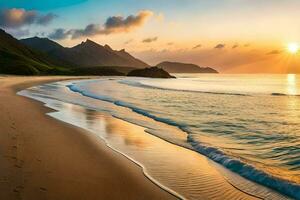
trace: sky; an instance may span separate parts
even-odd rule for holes
[[[193,63],[203,67],[213,67],[223,73],[300,73],[300,52],[289,50],[288,46],[300,44],[300,0],[294,0],[176,0],[63,0],[8,0],[0,0],[0,27],[18,38],[23,38],[36,36],[43,37],[48,37],[64,46],[72,47],[88,38],[102,45],[107,44],[114,49],[125,49],[135,56],[152,65],[165,61],[173,61]]]

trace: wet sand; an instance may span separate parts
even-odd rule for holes
[[[175,197],[160,188],[144,176],[141,168],[126,158],[107,147],[103,141],[99,140],[95,140],[95,136],[75,127],[59,121],[44,114],[51,111],[40,103],[21,96],[16,95],[16,92],[27,87],[38,84],[66,79],[71,77],[0,77],[0,190],[0,199],[57,199],[55,200],[81,199],[175,199]]]

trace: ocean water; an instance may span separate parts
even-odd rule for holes
[[[76,81],[52,84],[36,87],[27,91],[37,98],[50,98],[86,107],[93,110],[106,112],[115,117],[147,128],[147,132],[181,147],[187,148],[204,155],[235,173],[245,178],[280,192],[296,199],[300,199],[300,75],[233,75],[183,74],[176,74],[177,79],[118,78],[118,77]],[[75,93],[88,98],[114,105],[114,109],[110,107],[99,106],[81,98],[72,98],[56,88],[63,87],[70,93]],[[175,133],[169,126],[179,128],[183,133]],[[124,112],[116,107],[129,108],[131,112]],[[169,125],[165,127],[157,123]]]

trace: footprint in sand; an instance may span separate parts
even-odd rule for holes
[[[17,157],[13,156],[12,155],[11,159],[16,160],[17,160]]]
[[[23,185],[20,185],[16,187],[16,188],[21,190],[25,188],[24,187]]]
[[[19,190],[15,189],[14,188],[13,192],[18,193],[19,193]]]
[[[42,191],[46,192],[48,190],[46,188],[42,187],[38,188]]]

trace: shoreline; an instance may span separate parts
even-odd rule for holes
[[[50,82],[72,79],[89,78],[86,77],[1,77],[0,82],[1,99],[0,97],[2,117],[0,121],[1,132],[7,134],[3,134],[0,139],[1,145],[0,149],[3,154],[0,176],[2,180],[0,184],[0,197],[4,199],[94,199],[102,198],[105,199],[176,199],[174,196],[165,191],[155,184],[144,175],[142,169],[130,160],[106,146],[103,141],[95,141],[92,135],[88,134],[84,130],[57,120],[47,115],[52,109],[47,108],[40,102],[17,95],[16,92],[34,85]],[[37,126],[36,118],[41,126]]]
[[[268,188],[268,190],[281,194],[283,196],[295,197],[295,195],[290,192],[292,189],[295,191],[293,183],[285,182],[284,183],[284,179],[278,179],[275,177],[270,178],[266,172],[260,170],[245,162],[240,161],[238,158],[234,159],[231,163],[232,158],[220,151],[215,154],[209,154],[212,152],[205,152],[205,147],[198,147],[201,145],[197,143],[197,146],[190,147],[190,146],[180,143],[180,141],[174,142],[167,137],[155,133],[151,133],[151,131],[145,130],[149,134],[151,134],[169,143],[186,148],[210,159],[219,164],[231,172],[251,182],[255,185],[259,185],[264,188]],[[69,83],[65,85],[73,92],[77,93],[81,96],[98,100],[111,103],[117,105],[117,107],[122,107],[140,115],[155,121],[158,126],[165,124],[178,128],[181,132],[188,135],[188,132],[179,125],[169,121],[162,118],[157,118],[150,115],[150,117],[147,112],[138,112],[143,107],[136,107],[132,105],[123,104],[116,100],[107,99],[99,95],[91,94],[76,88],[69,87],[77,84]],[[255,195],[255,191],[249,190],[243,186],[243,184],[236,183],[235,178],[230,177],[226,177],[229,183],[233,186],[241,191],[253,196],[260,197]],[[142,123],[137,123],[133,120],[126,120],[126,117],[121,117],[114,115],[113,117],[117,118],[130,123],[147,128],[147,126],[143,126]],[[264,177],[261,181],[251,177],[252,174],[255,177],[259,176],[259,174]],[[235,165],[231,164],[235,162],[244,168],[243,169],[237,168],[234,169]],[[283,181],[283,186],[278,186],[278,181]],[[273,178],[274,181],[274,185],[271,184]],[[225,176],[228,174],[225,169]],[[252,172],[248,174],[247,170]],[[281,188],[285,186],[285,190]],[[265,178],[267,181],[263,182]],[[278,188],[274,186],[277,184]],[[224,157],[227,156],[225,161]],[[114,108],[109,110],[115,110]],[[172,136],[174,133],[172,131]],[[261,189],[262,191],[266,189]],[[117,87],[116,85],[113,86]],[[79,103],[80,106],[80,100]],[[183,139],[186,140],[186,138]]]
[[[46,103],[35,99],[23,97],[34,103],[38,104],[48,111],[43,111],[44,115],[53,118],[57,123],[61,123],[65,126],[70,127],[74,129],[87,137],[90,143],[96,146],[103,145],[107,148],[130,162],[129,165],[135,165],[143,176],[142,181],[151,182],[155,187],[159,188],[160,192],[169,194],[168,198],[173,198],[190,199],[189,196],[183,193],[175,187],[175,188],[163,182],[156,176],[152,176],[153,171],[148,171],[148,166],[139,160],[127,154],[127,152],[121,149],[116,148],[112,145],[104,138],[100,136],[101,138],[99,143],[99,138],[96,138],[90,135],[93,131],[79,125],[68,122],[68,120],[61,119],[55,115],[63,110],[54,108]],[[223,199],[231,199],[232,197],[246,199],[262,199],[261,195],[265,196],[265,194],[256,195],[243,189],[254,186],[246,182],[242,189],[231,183],[226,176],[229,175],[226,170],[224,171],[221,166],[213,166],[218,164],[211,161],[204,156],[194,152],[190,154],[195,154],[200,157],[199,161],[202,162],[201,170],[204,171],[203,176],[207,176],[209,174],[210,179],[218,179],[218,181],[214,180],[207,181],[205,177],[204,183],[200,183],[199,187],[200,191],[213,183],[221,185],[212,187],[217,190],[212,192],[210,189],[207,191],[201,191],[197,197],[207,199],[222,198]],[[112,116],[107,117],[115,119],[105,119],[109,121],[121,121],[120,124],[130,124],[134,129],[128,128],[128,127],[122,131],[129,132],[135,129],[143,129],[139,134],[148,134],[150,135],[142,139],[149,140],[147,137],[157,138],[149,143],[157,143],[156,140],[162,140],[161,147],[166,145],[162,143],[168,143],[168,146],[176,146],[177,149],[183,149],[183,154],[179,153],[179,157],[186,155],[189,155],[190,150],[183,147],[177,146],[153,135],[147,132],[146,128],[121,119],[116,118]],[[44,84],[51,82],[56,82],[73,79],[72,77],[38,77],[35,79],[44,79],[42,80],[32,80],[27,83],[17,84],[14,88],[15,92],[25,89],[31,86]],[[98,77],[74,77],[74,80],[94,78],[100,78]],[[161,163],[159,159],[153,158],[157,163]],[[141,184],[140,180],[137,179],[137,184]],[[177,174],[176,173],[173,169],[173,174]],[[116,162],[122,162],[122,159],[118,161]],[[123,165],[122,163],[118,163],[118,165]],[[161,197],[153,199],[162,199]],[[105,115],[101,111],[101,115]],[[269,191],[261,191],[264,193]],[[123,195],[121,199],[125,199]],[[137,199],[132,197],[129,199]],[[139,199],[144,199],[139,196]],[[0,82],[4,79],[0,79]],[[170,150],[172,148],[166,148]],[[164,196],[163,199],[167,199]],[[49,78],[52,80],[47,80]],[[110,197],[109,197],[111,199],[115,199]],[[221,167],[221,169],[217,168]]]
[[[218,181],[214,180],[206,181],[205,179],[205,183],[200,183],[199,188],[204,187],[204,188],[213,183],[220,184],[222,189],[219,189],[219,194],[214,194],[217,192],[208,191],[204,191],[200,192],[199,197],[206,197],[206,200],[210,196],[217,196],[223,199],[228,199],[228,196],[235,196],[235,198],[252,199],[252,198],[257,199],[255,198],[261,199],[260,195],[265,196],[263,193],[268,192],[268,190],[262,193],[257,196],[253,194],[231,184],[224,176],[227,172],[214,169],[211,165],[217,164],[212,161],[208,161],[211,163],[207,163],[207,157],[199,154],[194,151],[189,150],[183,147],[180,147],[170,143],[160,138],[158,138],[148,133],[145,128],[131,123],[114,117],[115,116],[110,116],[110,118],[115,118],[113,121],[117,120],[122,121],[121,124],[130,124],[135,130],[140,128],[144,129],[138,134],[145,134],[149,136],[141,139],[146,140],[150,140],[147,137],[151,138],[152,137],[156,138],[156,140],[160,140],[161,146],[175,146],[176,149],[181,149],[183,153],[182,155],[178,155],[179,157],[187,155],[193,154],[199,157],[199,161],[202,163],[200,167],[202,171],[202,175],[206,176],[208,174],[212,175],[210,179],[218,179]],[[188,199],[189,199],[186,193],[183,193],[175,187],[175,189],[171,186],[163,182],[161,182],[160,177],[152,177],[150,169],[150,174],[146,170],[150,166],[145,166],[143,161],[141,162],[130,155],[123,149],[116,148],[108,141],[104,138],[100,136],[102,140],[106,143],[108,147],[117,152],[141,167],[147,178],[155,183],[163,189],[170,191],[171,194],[181,194]],[[70,107],[71,110],[79,109],[75,107],[82,107],[70,103],[63,103],[57,107],[52,105],[53,102],[49,104],[48,100],[40,100],[36,99],[37,101],[41,101],[45,103],[44,106],[48,107],[56,111],[48,114],[54,118],[60,121],[88,130],[88,132],[94,132],[88,128],[77,123],[71,121],[67,118],[64,119],[64,113],[68,116],[72,118],[82,118],[80,115],[76,116],[68,115],[71,113],[67,113],[58,107]],[[122,131],[130,132],[133,130],[128,127]],[[249,182],[244,182],[246,188],[253,185],[249,184]],[[223,192],[229,190],[229,195],[222,194]],[[152,159],[157,161],[157,163],[161,163],[161,160],[154,158]],[[85,113],[83,106],[80,113]],[[73,96],[70,98],[79,98],[79,96]],[[152,142],[150,138],[151,143],[157,143],[154,139]],[[156,171],[160,171],[160,169],[156,169]],[[92,111],[97,113],[99,111]],[[96,122],[97,124],[102,122]],[[171,192],[175,190],[177,192]],[[84,117],[89,117],[88,115]],[[257,189],[255,185],[255,190]],[[31,98],[33,97],[27,96]]]

